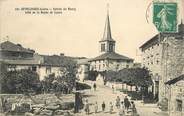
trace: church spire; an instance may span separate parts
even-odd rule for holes
[[[112,39],[111,30],[110,24],[109,11],[109,6],[107,3],[107,14],[106,21],[105,25],[104,32],[102,40],[103,41],[109,40],[110,41],[115,41]]]

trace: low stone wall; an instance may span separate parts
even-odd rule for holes
[[[134,86],[130,86],[124,83],[125,84],[123,84],[119,82],[107,82],[106,85],[107,86],[111,88],[112,88],[113,85],[115,89],[118,90],[123,90],[132,91],[136,91],[136,87]]]
[[[22,94],[0,94],[0,106],[3,106],[2,105],[2,101],[6,101],[6,109],[11,110],[12,106],[12,104],[20,104],[25,103],[33,105],[36,104],[49,104],[58,103],[62,104],[68,102],[68,103],[70,102],[74,103],[75,98],[73,94],[69,94],[57,96],[54,94],[41,94],[33,96],[26,96]],[[2,107],[0,108],[1,112],[3,112]]]

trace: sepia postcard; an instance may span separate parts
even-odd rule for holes
[[[184,0],[0,0],[0,116],[97,116],[184,116]]]

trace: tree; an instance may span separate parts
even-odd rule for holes
[[[45,78],[43,82],[42,80],[42,84],[45,92],[49,92],[53,91],[58,93],[62,92],[63,93],[71,93],[72,90],[75,86],[76,77],[77,69],[77,62],[76,62],[73,60],[69,58],[64,58],[63,56],[63,60],[59,62],[62,63],[60,68],[61,75],[57,76],[56,78],[56,76],[52,74],[46,77]]]
[[[137,86],[141,87],[141,91],[143,95],[148,94],[148,87],[152,85],[153,84],[149,70],[148,70],[144,68],[131,68],[127,69],[123,69],[119,71],[117,75],[117,79],[116,81],[120,82],[125,83],[131,86]]]
[[[92,70],[88,72],[88,78],[84,80],[87,80],[96,81],[96,77],[98,76],[98,72],[96,71],[95,71]]]
[[[6,63],[2,62],[0,62],[0,92],[1,94],[3,92],[2,87],[4,77],[5,78],[7,71],[7,67]]]
[[[139,86],[144,87],[148,87],[152,85],[152,81],[151,76],[148,70],[144,68],[131,68],[127,69],[123,69],[118,72],[117,77],[117,81],[120,81],[128,84],[131,85]]]
[[[112,71],[111,70],[104,72],[105,74],[104,73],[105,78],[104,81],[116,81],[117,77],[117,73],[118,74],[116,71]]]
[[[53,82],[55,78],[55,75],[53,74],[49,74],[51,75],[46,76],[42,82],[41,80],[42,86],[42,88],[45,94],[46,91],[47,93],[50,92],[53,87]]]
[[[21,93],[34,92],[38,92],[40,89],[40,84],[39,77],[37,73],[33,71],[24,69],[25,70],[12,71],[6,72],[6,74],[2,79],[2,87],[3,93]]]

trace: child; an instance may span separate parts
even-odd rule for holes
[[[111,101],[110,103],[110,114],[112,114],[113,110],[113,105]]]
[[[84,105],[84,109],[87,115],[88,113],[89,115],[89,104],[87,98],[86,101]]]
[[[95,113],[99,112],[98,111],[98,103],[96,102],[94,107],[95,109]]]
[[[117,96],[116,101],[116,106],[119,110],[120,106],[120,98],[121,97]]]
[[[125,116],[125,107],[123,101],[121,103],[122,106],[119,111],[119,116]]]

